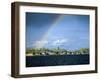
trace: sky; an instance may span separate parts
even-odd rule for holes
[[[45,13],[38,13],[26,12],[26,48],[56,48],[58,47],[63,49],[72,50],[76,50],[82,48],[89,48],[89,15],[83,15],[67,14],[61,14]]]

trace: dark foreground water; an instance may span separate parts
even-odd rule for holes
[[[26,67],[33,67],[46,66],[52,66],[65,65],[78,65],[85,64],[89,64],[89,55],[59,55],[53,56],[54,55],[50,56],[27,56],[26,59]]]

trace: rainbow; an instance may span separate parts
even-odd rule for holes
[[[47,43],[42,43],[42,41],[47,41],[48,37],[48,36],[55,27],[58,27],[56,25],[59,23],[64,16],[65,15],[59,15],[53,22],[49,27],[48,29],[39,41],[41,42],[39,43],[36,42],[35,44],[35,48],[41,48]]]

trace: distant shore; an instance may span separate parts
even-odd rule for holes
[[[81,48],[78,50],[68,50],[62,49],[58,47],[59,48],[51,48],[53,49],[44,48],[36,49],[38,48],[28,49],[26,51],[26,56],[42,56],[55,55],[80,55],[89,54],[89,48]]]

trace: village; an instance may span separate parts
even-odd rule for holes
[[[49,48],[44,48],[36,49],[38,48],[28,49],[26,51],[26,56],[41,56],[54,55],[80,55],[89,54],[89,49],[87,48],[82,48],[78,50],[68,50],[62,49],[58,47],[57,48],[47,49]]]

